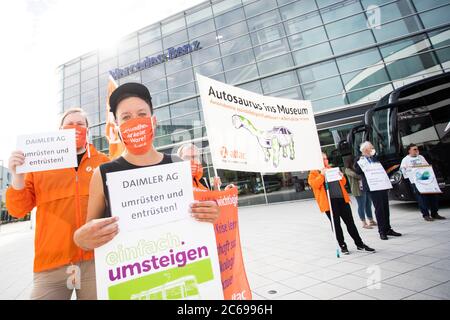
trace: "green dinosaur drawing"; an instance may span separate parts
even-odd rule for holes
[[[288,148],[289,150],[289,157],[292,161],[295,157],[295,153],[293,135],[289,129],[283,126],[276,126],[271,129],[266,131],[257,129],[252,123],[252,122],[243,116],[236,114],[232,116],[232,123],[236,129],[244,128],[248,130],[251,134],[257,138],[258,142],[262,149],[265,157],[266,162],[272,160],[273,166],[278,167],[280,159],[280,149],[282,149],[282,154],[284,158],[288,158]]]

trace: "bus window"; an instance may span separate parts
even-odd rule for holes
[[[430,112],[432,118],[434,122],[436,130],[439,136],[442,143],[450,143],[450,106],[445,107],[447,108],[437,109],[436,109]]]
[[[439,141],[439,138],[435,128],[430,114],[425,107],[420,107],[416,108],[410,109],[404,111],[398,110],[398,127],[401,144],[405,149],[409,144],[414,143],[420,145]]]
[[[353,149],[352,151],[355,156],[359,155],[361,153],[359,149],[360,149],[360,145],[364,142],[365,138],[365,134],[364,136],[365,131],[361,130],[355,132],[353,138]]]
[[[436,90],[436,94],[432,95],[427,95],[423,97],[423,99],[427,107],[435,127],[438,135],[442,143],[450,143],[450,81],[445,83],[440,85]]]
[[[392,118],[393,108],[384,108],[386,109],[375,110],[372,115],[372,122],[370,128],[370,134],[372,142],[375,148],[380,155],[392,154],[396,152],[392,131]]]

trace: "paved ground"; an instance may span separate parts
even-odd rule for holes
[[[346,238],[351,254],[337,259],[335,253],[335,244],[326,217],[319,213],[314,200],[301,201],[264,206],[249,207],[240,209],[241,239],[248,277],[255,299],[450,299],[450,209],[448,204],[439,212],[449,219],[444,221],[424,222],[414,204],[402,203],[391,203],[391,219],[394,230],[404,233],[403,237],[382,241],[378,237],[376,229],[366,230],[357,225],[363,240],[378,251],[373,254],[358,252],[345,231]],[[32,283],[33,232],[30,228],[30,221],[0,226],[0,299],[28,299]],[[356,207],[353,207],[354,216],[357,220]]]
[[[349,236],[345,233],[350,255],[336,258],[335,246],[327,218],[319,213],[314,201],[302,201],[276,205],[247,208],[241,209],[240,221],[241,225],[241,237],[248,276],[255,299],[450,299],[450,220],[427,222],[423,221],[414,204],[400,203],[391,203],[391,223],[394,229],[404,234],[401,238],[391,238],[387,241],[380,240],[376,229],[364,229],[357,223],[360,234],[365,242],[376,249],[377,253],[363,253],[357,251]],[[450,209],[448,205],[439,212],[450,218]],[[353,207],[354,217],[357,221],[356,207]]]

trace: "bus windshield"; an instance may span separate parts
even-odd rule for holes
[[[392,132],[393,128],[392,124],[394,108],[383,108],[385,109],[375,110],[372,114],[371,119],[370,134],[372,142],[379,155],[385,155],[397,153],[396,152],[394,141],[394,136]]]
[[[430,114],[426,107],[416,107],[418,108],[407,109],[403,111],[398,110],[398,126],[400,141],[404,149],[411,143],[422,145],[426,143],[439,143],[439,137]]]

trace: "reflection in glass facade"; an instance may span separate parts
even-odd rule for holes
[[[340,164],[335,150],[340,139],[344,138],[352,126],[359,123],[365,110],[390,91],[411,82],[450,70],[450,0],[351,0],[341,1],[319,0],[227,0],[219,1],[211,0],[129,35],[112,51],[95,51],[68,62],[58,69],[61,86],[59,95],[58,114],[73,106],[80,106],[88,112],[93,143],[101,150],[107,150],[108,146],[102,135],[104,131],[106,91],[109,71],[137,64],[147,58],[167,54],[168,50],[199,41],[200,49],[135,72],[118,80],[120,84],[127,82],[141,82],[150,89],[158,122],[155,144],[160,151],[171,153],[184,141],[191,140],[203,149],[205,176],[214,175],[195,77],[197,73],[262,94],[297,99],[311,99],[316,116],[322,148],[336,164]],[[311,192],[306,180],[307,172],[281,173],[272,175],[218,170],[224,184],[233,182],[239,189],[241,205],[248,205],[293,200],[311,197]]]

